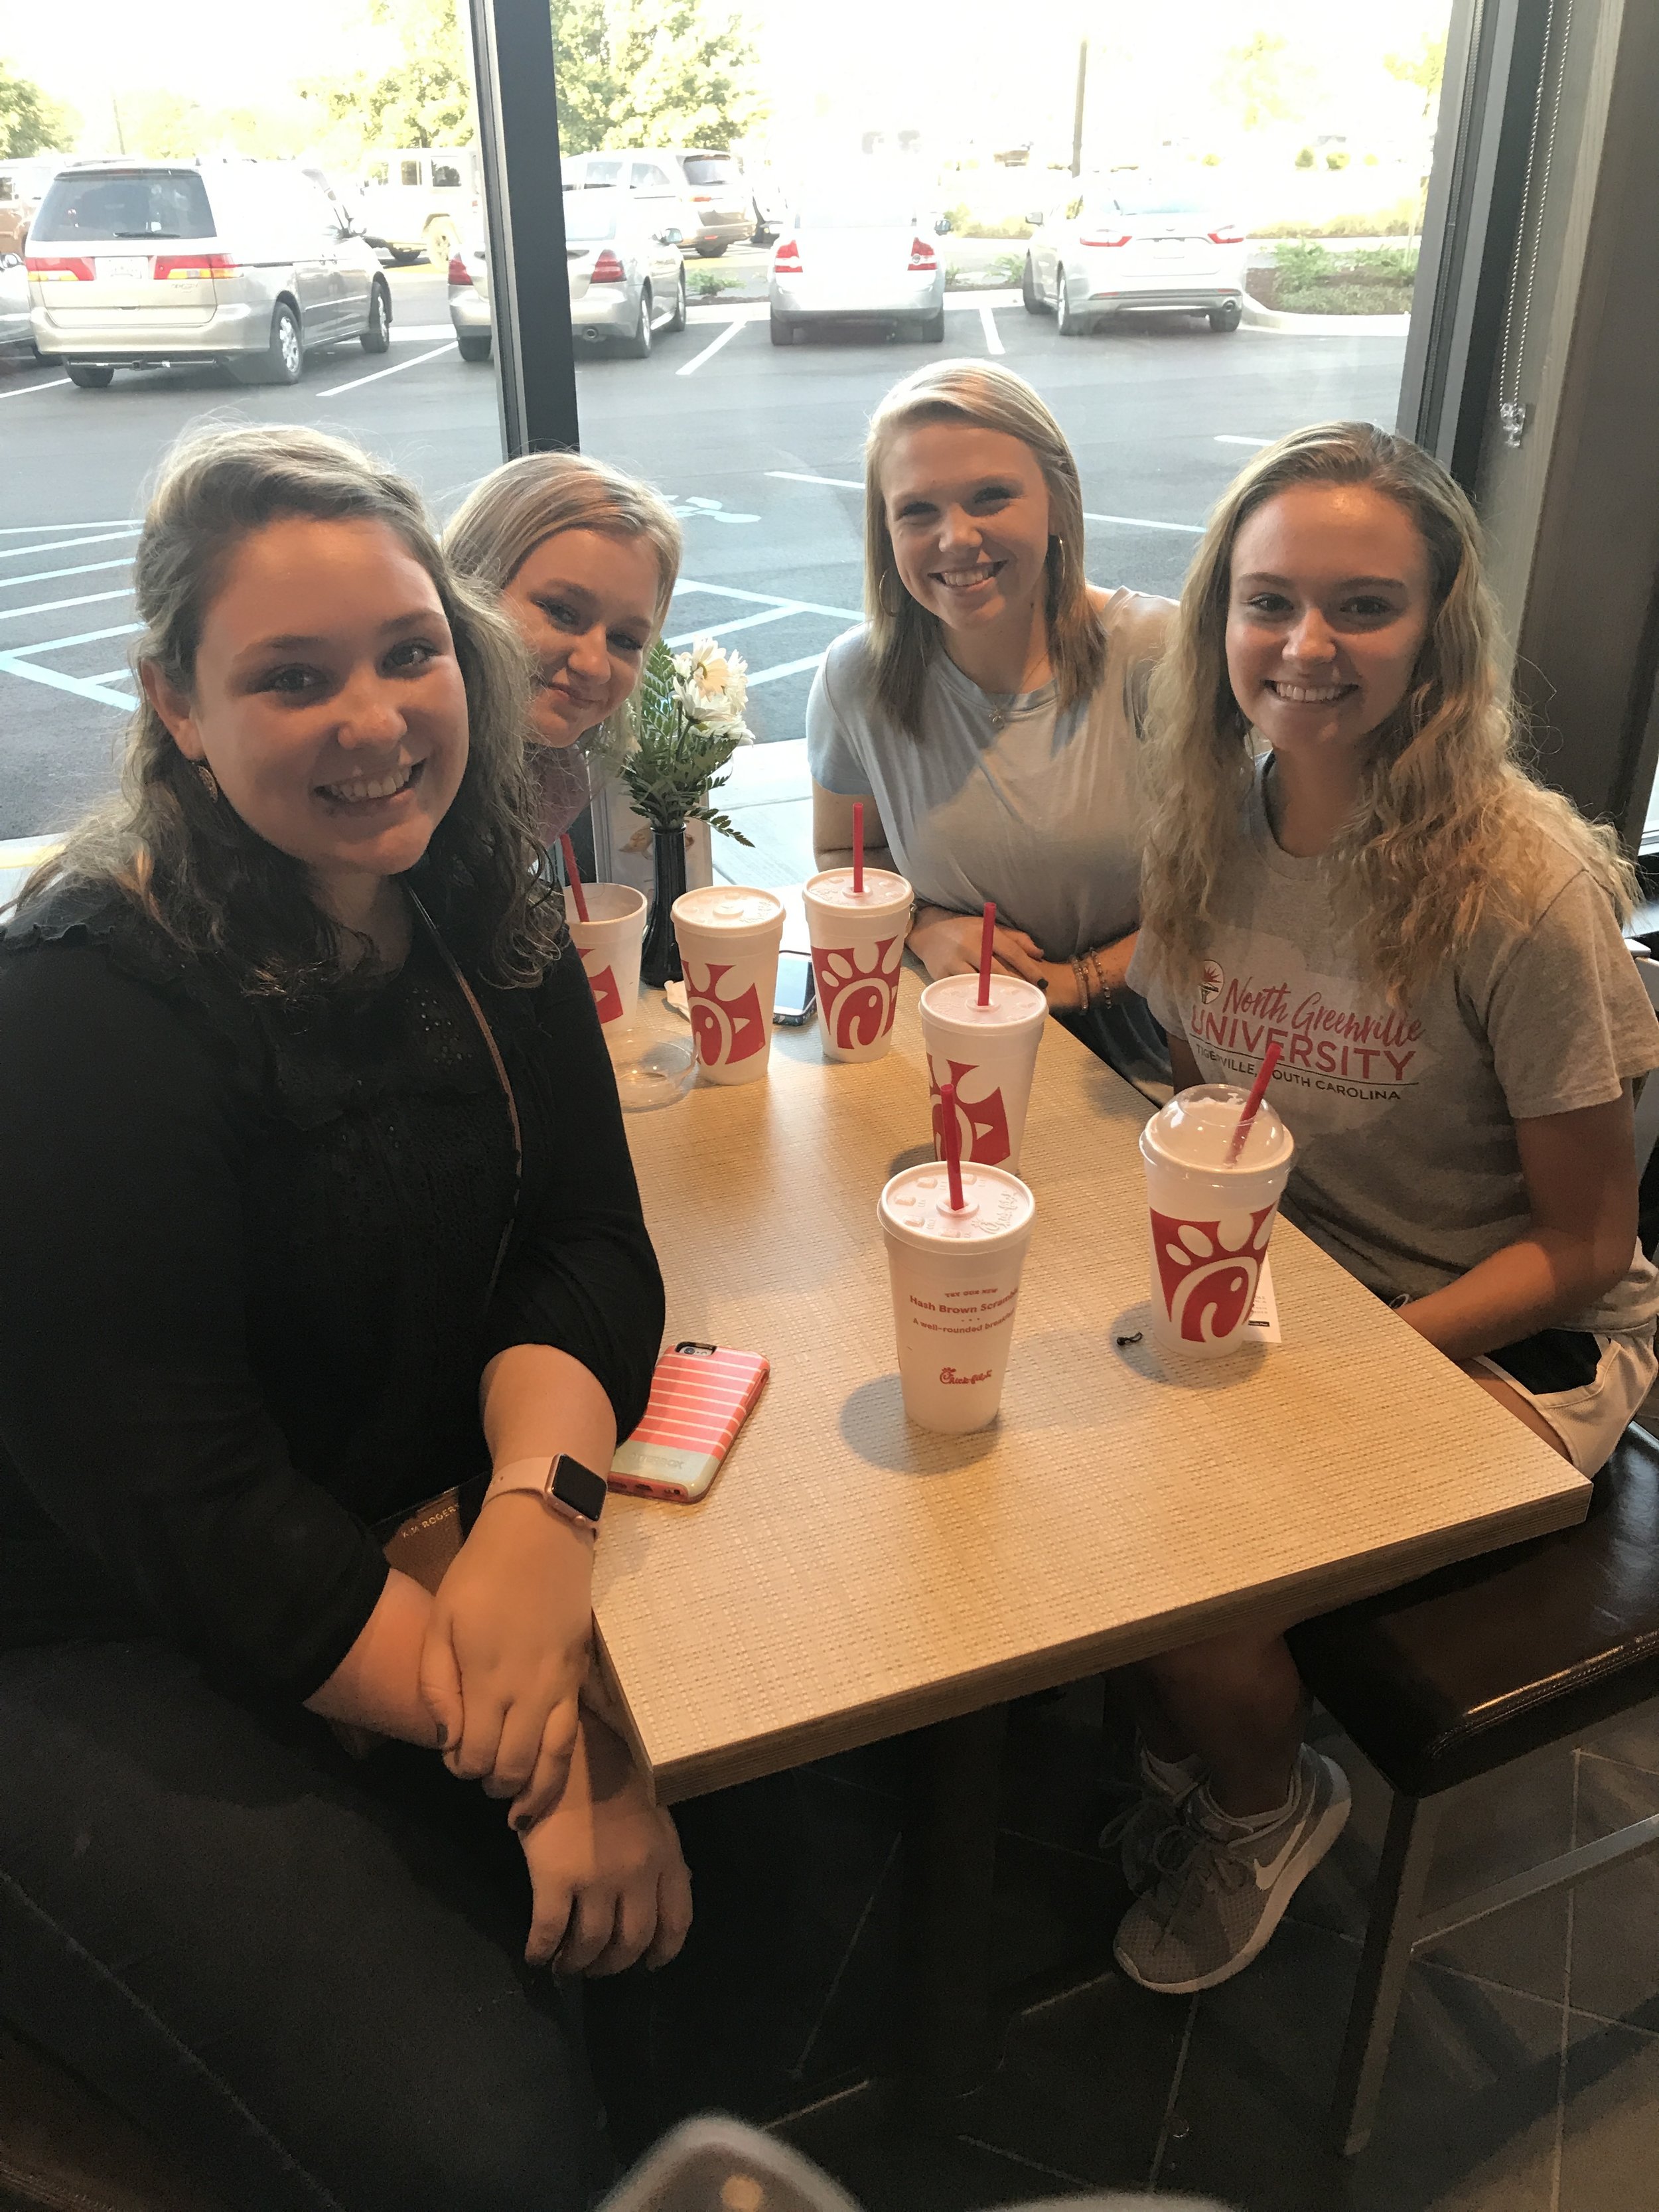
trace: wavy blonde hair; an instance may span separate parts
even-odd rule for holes
[[[474,489],[451,520],[444,533],[444,549],[453,566],[500,594],[531,553],[547,538],[571,530],[589,530],[620,538],[644,538],[655,556],[659,574],[653,633],[660,633],[675,589],[682,552],[681,527],[665,503],[651,487],[592,457],[563,451],[523,455],[492,471]]]
[[[1516,910],[1540,848],[1551,842],[1571,852],[1605,892],[1622,922],[1635,902],[1635,872],[1609,827],[1587,822],[1564,796],[1540,787],[1522,765],[1516,712],[1498,668],[1499,618],[1483,574],[1480,529],[1468,500],[1441,465],[1412,441],[1366,422],[1308,426],[1281,439],[1246,465],[1216,507],[1188,573],[1170,647],[1152,678],[1143,768],[1149,810],[1140,912],[1163,971],[1177,988],[1191,985],[1202,962],[1217,891],[1240,844],[1258,744],[1231,687],[1225,651],[1234,546],[1248,518],[1285,489],[1308,484],[1365,485],[1399,505],[1416,526],[1430,557],[1431,615],[1405,698],[1368,737],[1358,801],[1324,860],[1368,966],[1395,1006],[1404,1004],[1466,945],[1488,910]]]
[[[930,364],[902,380],[884,395],[871,420],[866,447],[865,605],[874,662],[876,696],[901,729],[920,738],[921,697],[928,665],[940,648],[939,620],[911,598],[899,579],[885,509],[881,472],[898,434],[923,422],[957,422],[1013,436],[1030,449],[1042,475],[1051,506],[1045,605],[1050,661],[1061,710],[1091,695],[1103,678],[1106,657],[1104,629],[1087,590],[1081,487],[1075,459],[1055,418],[1030,384],[994,362],[963,359]]]

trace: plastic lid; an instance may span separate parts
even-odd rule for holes
[[[1249,1097],[1246,1088],[1233,1085],[1214,1085],[1191,1087],[1176,1095],[1146,1125],[1142,1139],[1168,1161],[1206,1171],[1229,1172],[1226,1155]],[[1267,1098],[1263,1100],[1234,1171],[1252,1172],[1281,1164],[1294,1150],[1293,1138]]]
[[[988,1006],[978,1004],[978,975],[961,975],[932,982],[923,991],[921,1002],[923,1013],[949,1024],[977,1028],[1003,1028],[1022,1026],[1047,1016],[1047,998],[1036,986],[1020,978],[994,974],[990,980]]]
[[[672,911],[674,922],[712,931],[753,932],[781,923],[785,908],[775,894],[763,889],[717,884],[687,891],[675,900]]]
[[[878,1214],[884,1228],[900,1235],[905,1242],[925,1246],[999,1243],[1028,1232],[1035,1217],[1035,1199],[1026,1184],[1007,1170],[964,1163],[961,1170],[965,1207],[960,1214],[951,1212],[948,1173],[943,1163],[921,1164],[901,1171],[886,1184],[878,1200]]]
[[[907,879],[894,872],[867,867],[864,871],[864,890],[859,894],[853,890],[854,872],[850,866],[824,872],[810,878],[805,886],[805,897],[811,902],[843,907],[854,911],[909,906],[913,897],[912,887]]]

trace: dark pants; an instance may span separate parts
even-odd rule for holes
[[[178,2147],[238,2212],[576,2212],[603,2190],[611,2165],[568,1994],[521,1963],[529,1914],[528,1879],[501,1807],[449,1778],[434,1755],[386,1746],[362,1765],[346,1759],[323,1723],[298,1710],[265,1717],[215,1692],[191,1663],[163,1644],[69,1644],[0,1654],[0,2014],[66,2062],[155,2136]]]

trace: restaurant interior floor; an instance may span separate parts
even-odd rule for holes
[[[776,2121],[872,2212],[955,2212],[1112,2187],[1204,2195],[1247,2212],[1636,2212],[1659,2201],[1659,1854],[1628,1861],[1568,1893],[1536,1900],[1454,1939],[1413,1974],[1374,2136],[1357,2160],[1337,2158],[1322,2132],[1388,1796],[1352,1749],[1354,1819],[1262,1958],[1231,1983],[1195,2000],[1158,1998],[1110,1968],[1109,1936],[1127,1897],[1094,1844],[1101,1824],[1122,1802],[1126,1750],[1114,1723],[1103,1737],[1098,1681],[1014,1708],[1007,1760],[994,1937],[1000,1983],[1072,1984],[1011,2018],[1001,2069],[940,2126],[923,2131],[859,2085],[879,2056],[890,2008],[903,1746],[893,1743],[683,1806],[678,1813],[696,1881],[698,1923],[680,1962],[659,1976],[613,1987],[589,2013],[595,2051],[623,2148],[700,2108]],[[1443,1828],[1434,1895],[1455,1895],[1659,1809],[1659,1702],[1524,1764],[1468,1799]]]

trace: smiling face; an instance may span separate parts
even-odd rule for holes
[[[1429,550],[1403,507],[1369,486],[1316,484],[1293,487],[1268,500],[1246,520],[1234,544],[1226,635],[1227,665],[1233,694],[1243,714],[1275,751],[1343,749],[1357,756],[1362,741],[1396,708],[1409,688],[1432,614]]]
[[[362,908],[364,896],[417,862],[458,791],[468,760],[468,703],[448,625],[433,580],[391,527],[374,520],[284,518],[248,535],[234,551],[223,584],[205,612],[190,693],[175,692],[152,663],[143,667],[144,688],[183,755],[211,769],[222,796],[252,831],[308,868],[321,905],[337,915]]]
[[[1043,590],[1051,526],[1048,493],[1036,456],[1012,434],[952,422],[915,424],[894,434],[881,469],[883,501],[898,574],[905,591],[949,629],[959,632],[992,629],[1005,621],[1028,623]]]
[[[533,657],[532,738],[547,746],[568,746],[605,719],[629,697],[638,683],[653,628],[661,577],[657,556],[648,539],[574,528],[545,538],[524,559],[504,590],[502,605]]]

